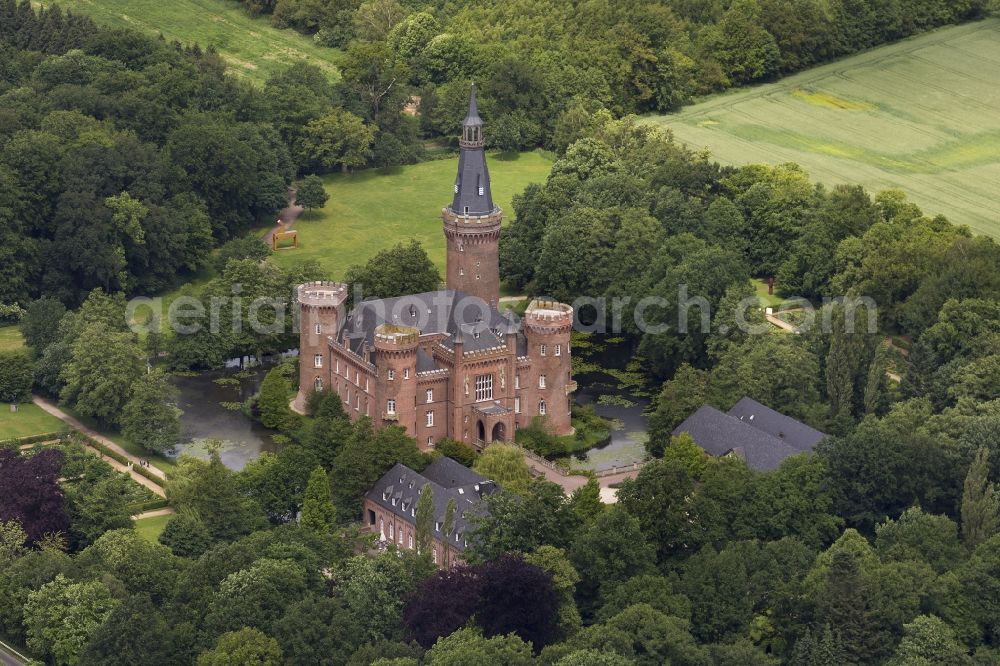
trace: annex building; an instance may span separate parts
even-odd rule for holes
[[[812,452],[815,447],[826,435],[820,431],[745,396],[727,412],[723,412],[709,405],[703,405],[671,432],[675,437],[686,432],[699,447],[712,456],[737,456],[744,460],[750,468],[760,471],[765,471],[777,468],[784,459],[797,454]]]
[[[376,428],[399,424],[425,448],[446,437],[479,447],[513,438],[514,431],[540,416],[553,434],[572,434],[570,393],[577,387],[571,376],[570,337],[574,312],[568,304],[534,299],[521,318],[499,311],[499,246],[502,212],[493,200],[484,147],[483,128],[473,87],[460,141],[460,158],[451,204],[442,210],[443,230],[448,248],[445,289],[395,298],[363,301],[346,312],[347,286],[333,281],[301,284],[296,291],[300,317],[300,391],[292,406],[301,412],[307,391],[336,391],[352,419],[370,417]]]
[[[481,500],[500,489],[495,483],[450,458],[442,457],[432,462],[421,474],[404,465],[398,463],[378,481],[364,497],[363,522],[367,529],[378,536],[378,542],[382,545],[392,544],[398,549],[415,550],[416,530],[416,506],[424,487],[429,487],[433,500],[433,526],[431,534],[432,561],[440,566],[450,566],[463,559],[471,528],[469,517],[474,514],[484,514],[487,510]],[[450,523],[448,517],[449,503],[454,507]]]

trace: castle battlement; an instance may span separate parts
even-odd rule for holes
[[[550,300],[535,299],[530,302],[521,321],[524,326],[542,333],[556,332],[572,328],[573,322],[573,308],[565,304]]]
[[[419,343],[420,331],[414,327],[391,324],[382,324],[375,328],[374,337],[374,345],[377,351],[413,351]]]
[[[302,284],[297,287],[297,300],[300,304],[318,307],[338,307],[347,299],[347,285],[330,281],[316,281]]]

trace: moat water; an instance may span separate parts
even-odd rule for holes
[[[222,462],[231,469],[240,470],[249,462],[265,451],[276,451],[277,447],[272,440],[273,430],[266,428],[240,411],[233,408],[256,393],[267,371],[275,363],[268,361],[242,370],[238,359],[233,359],[224,370],[212,371],[189,376],[173,376],[171,381],[179,390],[179,406],[184,412],[181,418],[182,440],[175,453],[208,458],[208,441],[217,440],[221,445],[219,451]]]
[[[234,407],[256,393],[267,371],[279,359],[264,359],[263,364],[246,357],[242,369],[240,359],[231,360],[225,369],[188,376],[173,376],[170,381],[179,389],[179,405],[182,410],[182,442],[174,453],[206,458],[208,453],[207,443],[212,440],[220,441],[220,457],[227,467],[238,471],[263,452],[278,450],[271,437],[276,432],[264,427]],[[608,444],[575,455],[574,467],[598,471],[631,464],[644,459],[647,422],[644,412],[649,405],[648,390],[636,372],[628,370],[633,350],[623,342],[610,338],[578,342],[573,352],[584,362],[585,370],[575,375],[579,387],[574,397],[578,404],[592,404],[598,414],[613,424]]]

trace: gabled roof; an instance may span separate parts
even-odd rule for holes
[[[673,430],[673,435],[688,433],[698,446],[713,456],[736,455],[744,459],[751,468],[761,471],[777,468],[785,458],[806,451],[811,451],[814,445],[826,435],[764,406],[770,412],[761,420],[769,426],[779,426],[777,433],[794,432],[800,446],[796,446],[782,437],[750,424],[757,421],[760,411],[753,406],[764,407],[760,404],[745,397],[739,404],[743,406],[738,414],[745,416],[742,420],[731,411],[727,414],[709,405],[704,405]],[[820,436],[809,444],[802,444],[812,437],[813,432]],[[753,420],[748,419],[751,413],[755,415]],[[796,424],[800,427],[793,429],[791,424]]]
[[[457,550],[464,550],[470,527],[465,514],[487,511],[482,499],[498,490],[498,485],[449,458],[441,458],[429,466],[422,475],[406,466],[398,463],[371,487],[364,497],[410,524],[414,524],[417,503],[424,486],[429,484],[433,494],[435,528],[433,537],[443,540],[447,539],[441,530],[449,499],[455,499],[454,533],[460,537],[455,541],[454,534],[447,542]]]
[[[743,397],[733,408],[729,410],[728,414],[754,427],[782,440],[799,451],[811,451],[819,441],[825,438],[825,434],[799,421],[772,409],[748,397]]]

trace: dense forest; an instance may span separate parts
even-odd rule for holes
[[[344,48],[348,63],[363,59],[384,70],[379,86],[409,86],[421,99],[421,127],[429,135],[452,136],[463,111],[464,94],[471,79],[482,85],[482,107],[491,117],[490,141],[498,147],[509,148],[542,145],[565,149],[566,139],[559,133],[560,121],[605,108],[616,115],[675,110],[696,96],[769,79],[935,27],[982,16],[986,3],[979,0],[734,0],[590,0],[583,2],[520,0],[511,1],[315,0],[242,0],[252,15],[269,15],[272,24],[312,34],[318,43]]]
[[[510,287],[571,301],[579,296],[628,298],[619,335],[659,394],[650,422],[650,463],[618,489],[618,504],[602,505],[595,478],[567,497],[557,485],[533,477],[518,452],[496,446],[482,453],[451,441],[426,454],[401,429],[348,420],[336,395],[312,394],[305,417],[287,409],[296,374],[288,363],[272,370],[247,411],[279,432],[279,447],[233,473],[213,451],[206,461],[183,457],[165,485],[174,513],[156,544],[129,527],[136,490],[70,444],[21,451],[17,443],[0,445],[0,634],[54,664],[322,664],[360,666],[655,666],[1000,664],[1000,249],[994,241],[922,212],[900,192],[815,184],[797,165],[723,167],[623,113],[660,107],[631,66],[686,60],[693,94],[788,71],[839,54],[975,13],[975,6],[927,2],[674,3],[668,7],[582,7],[572,22],[556,7],[466,4],[409,15],[397,5],[291,1],[251,7],[345,48],[343,78],[333,86],[311,67],[296,66],[270,80],[264,93],[232,80],[213,52],[100,28],[79,17],[0,0],[0,304],[24,306],[25,352],[0,354],[0,400],[20,399],[33,390],[57,397],[100,424],[120,427],[155,453],[171,443],[152,435],[176,423],[163,373],[146,373],[144,360],[165,351],[173,369],[216,367],[228,356],[287,347],[286,333],[238,333],[137,337],[122,318],[126,294],[162,288],[210,263],[217,272],[201,295],[288,295],[293,283],[320,277],[315,266],[280,270],[247,230],[281,206],[296,174],[416,157],[420,133],[452,133],[439,109],[473,77],[484,82],[486,123],[527,108],[559,156],[548,179],[517,196],[501,241],[501,272]],[[466,564],[438,572],[426,548],[375,553],[358,529],[362,494],[397,462],[419,470],[444,453],[501,483],[467,536]],[[672,429],[704,402],[726,409],[745,394],[831,434],[812,455],[793,456],[772,472],[754,473],[738,458],[711,458]],[[774,276],[779,294],[808,298],[831,327],[750,336],[735,325],[735,305],[755,293],[751,277]],[[350,272],[386,297],[437,281],[420,246],[400,245]],[[723,56],[726,36],[774,41],[775,68],[749,77]],[[876,328],[847,331],[844,297],[871,297]],[[431,76],[393,56],[394,42],[421,62],[483,68]],[[646,321],[673,327],[657,335],[632,324],[637,298],[660,296]],[[544,83],[503,88],[488,77],[523,67]],[[675,327],[686,297],[705,298],[707,330],[696,307],[687,330]],[[426,113],[417,119],[397,113],[412,91],[422,91]],[[654,41],[678,52],[644,62],[632,49]],[[226,330],[247,314],[231,303],[220,313]],[[429,496],[414,509],[426,539]],[[733,21],[760,11],[745,30]]]

